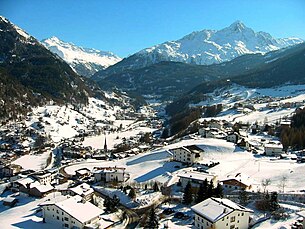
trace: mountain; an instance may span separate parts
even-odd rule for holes
[[[291,84],[305,84],[305,42],[297,45],[269,53],[265,55],[252,54],[243,56],[221,65],[225,66],[225,70],[235,69],[237,66],[241,66],[241,71],[246,64],[247,63],[252,63],[253,68],[233,76],[228,75],[220,80],[201,83],[191,90],[183,95],[172,103],[167,108],[167,113],[172,114],[178,113],[186,109],[191,104],[197,104],[206,101],[213,100],[213,96],[209,94],[216,91],[225,90],[233,85],[235,86],[251,88],[268,88]]]
[[[131,92],[145,96],[146,95],[163,100],[174,100],[201,83],[230,78],[252,73],[257,71],[257,69],[262,68],[267,65],[268,66],[277,59],[287,58],[287,56],[292,55],[304,45],[302,42],[300,45],[290,46],[286,48],[270,52],[264,55],[260,53],[254,54],[247,54],[236,58],[230,61],[224,62],[220,64],[204,65],[195,65],[178,62],[160,62],[140,69],[130,70],[126,70],[122,73],[113,74],[103,79],[99,79],[97,82],[102,88],[109,89],[116,87],[122,90]],[[247,82],[253,82],[251,79]]]
[[[239,56],[246,54],[260,53],[262,54],[300,43],[304,41],[298,38],[283,38],[278,39],[274,38],[269,34],[265,32],[255,32],[250,28],[246,27],[242,22],[236,21],[228,27],[221,30],[205,30],[194,32],[176,41],[169,41],[140,51],[103,71],[101,71],[95,74],[95,78],[102,78],[109,75],[126,71],[128,69],[137,69],[149,66],[162,61],[171,61],[202,65],[208,65],[231,60]]]
[[[0,16],[0,82],[1,86],[0,93],[0,117],[10,117],[15,116],[19,113],[26,112],[33,106],[52,100],[58,103],[68,103],[77,105],[86,104],[88,101],[88,96],[93,95],[93,92],[89,85],[71,69],[67,63],[44,47],[41,43],[21,29],[10,22],[5,18]]]
[[[122,60],[121,58],[111,52],[107,52],[94,49],[80,47],[73,44],[62,41],[56,37],[52,37],[47,39],[42,40],[41,43],[52,52],[58,55],[64,60],[79,74],[87,77],[91,77],[95,73],[100,70],[102,70]]]

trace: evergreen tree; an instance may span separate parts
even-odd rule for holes
[[[131,188],[129,194],[128,195],[131,199],[135,199],[136,197],[136,193],[134,188]]]
[[[146,223],[146,226],[143,228],[152,229],[158,228],[159,224],[158,218],[156,214],[155,209],[156,208],[152,207],[149,212],[148,219]]]
[[[207,192],[207,198],[209,198],[213,196],[214,194],[214,185],[212,180],[211,179],[208,185]]]
[[[279,207],[278,200],[278,196],[277,192],[272,192],[270,198],[270,211],[276,211]]]
[[[159,187],[156,181],[155,182],[153,186],[154,193],[155,192],[156,192],[160,191]]]
[[[219,182],[216,187],[213,192],[214,192],[214,195],[213,196],[217,198],[222,198],[223,196],[223,188],[221,184]]]
[[[192,187],[190,182],[188,182],[185,188],[183,198],[183,203],[186,204],[191,204],[193,199],[192,194]]]
[[[248,203],[249,198],[248,194],[245,190],[241,190],[239,193],[239,198],[240,204],[245,205]]]
[[[207,198],[207,192],[208,184],[207,177],[200,185],[199,189],[197,193],[196,200],[195,202],[197,203],[201,202]]]
[[[117,211],[117,207],[120,201],[119,196],[118,198],[115,194],[113,197],[114,198],[111,198],[107,196],[104,201],[104,207],[105,207],[107,212],[113,212]]]

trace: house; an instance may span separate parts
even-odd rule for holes
[[[12,191],[17,191],[41,198],[54,190],[54,187],[49,184],[43,185],[45,184],[41,184],[36,180],[32,177],[30,176],[28,177],[19,179],[14,182],[13,183],[12,187]]]
[[[2,200],[3,201],[3,205],[6,206],[13,207],[17,204],[18,200],[17,198],[11,197],[7,197]]]
[[[81,196],[75,196],[59,202],[55,202],[49,201],[41,204],[43,211],[43,222],[49,224],[53,228],[77,228],[81,229],[86,228],[99,228],[100,215],[104,212],[94,205],[89,202],[83,201]]]
[[[202,149],[195,145],[192,145],[188,146],[184,146],[176,148],[169,150],[172,152],[173,156],[173,160],[189,164],[194,164],[194,163],[202,160],[203,158],[203,153],[204,151]]]
[[[268,156],[280,156],[283,152],[283,148],[282,144],[265,144],[264,147],[264,153]]]
[[[41,184],[44,185],[50,184],[52,181],[52,177],[53,179],[52,173],[48,172],[47,172],[41,171],[43,172],[40,172],[30,175]]]
[[[94,178],[94,182],[101,182],[99,181],[108,182],[114,182],[112,181],[119,182],[124,182],[127,177],[129,177],[129,173],[128,175],[125,171],[126,168],[122,168],[118,167],[114,166],[116,167],[94,167],[93,172]]]
[[[250,221],[251,220],[250,215],[253,211],[231,201],[231,200],[219,198],[209,198],[197,204],[191,208],[195,215],[194,220],[195,218],[194,228],[199,229],[211,229],[209,228],[218,229],[231,229],[235,228],[242,229],[248,229]]]
[[[210,174],[202,172],[188,171],[186,171],[181,174],[178,174],[179,180],[181,184],[182,188],[185,188],[189,181],[194,190],[199,188],[201,183],[203,183],[206,178],[208,182],[212,181],[214,184],[214,186],[217,182],[217,176]]]
[[[91,171],[87,168],[82,168],[75,171],[75,176],[78,178],[84,178],[90,176],[91,176]]]
[[[227,176],[227,178],[220,181],[220,182],[222,185],[224,192],[229,192],[237,190],[250,190],[252,187],[252,183],[251,179],[247,176],[243,174],[239,173],[236,173],[238,174],[232,176],[232,175]]]
[[[83,183],[75,187],[67,189],[61,192],[65,195],[75,196],[78,195],[82,197],[83,199],[87,201],[91,201],[94,193],[94,190],[90,187],[91,186],[85,183]]]
[[[5,177],[11,177],[17,175],[19,172],[20,174],[20,172],[22,168],[20,165],[10,164],[12,165],[8,165],[2,168],[2,176]]]
[[[231,132],[233,133],[229,133],[226,137],[226,140],[229,142],[231,142],[236,144],[238,142],[239,136],[236,132]]]

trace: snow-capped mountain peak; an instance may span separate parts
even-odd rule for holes
[[[121,58],[114,54],[110,52],[102,51],[96,49],[90,48],[85,48],[77,46],[72,43],[65,42],[54,36],[50,38],[42,40],[42,44],[52,52],[58,55],[70,65],[78,74],[90,77],[96,72],[100,70],[104,69],[120,61]]]
[[[263,54],[303,42],[303,40],[298,38],[273,38],[269,33],[263,32],[256,32],[252,29],[248,27],[241,21],[236,21],[227,27],[220,30],[205,30],[193,32],[176,41],[169,41],[144,49],[129,57],[109,69],[106,74],[113,73],[117,73],[129,69],[138,69],[144,67],[163,61],[171,61],[202,65],[208,65],[228,61],[245,54],[250,54],[259,53]]]

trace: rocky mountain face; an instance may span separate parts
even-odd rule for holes
[[[263,32],[256,32],[246,26],[241,21],[236,21],[228,27],[221,30],[205,30],[194,32],[176,41],[170,41],[144,49],[108,68],[95,74],[95,78],[102,78],[106,76],[123,72],[129,69],[137,69],[149,66],[162,61],[172,61],[200,65],[207,65],[229,61],[242,55],[259,53],[264,54],[268,52],[304,42],[303,40],[298,38],[273,38],[269,33]]]
[[[107,52],[94,49],[87,48],[83,48],[70,43],[65,42],[56,37],[52,37],[47,39],[42,40],[41,43],[52,52],[56,54],[68,63],[72,68],[76,72],[80,75],[87,77],[91,77],[95,73],[117,63],[117,62],[121,61],[121,58],[111,52]]]

